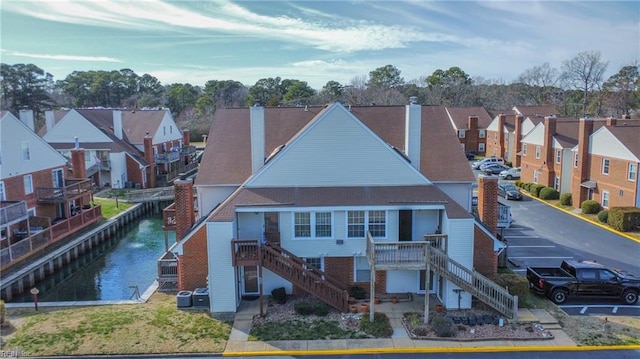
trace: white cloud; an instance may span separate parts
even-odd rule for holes
[[[8,55],[19,57],[54,60],[67,61],[73,61],[96,62],[111,62],[120,63],[124,61],[118,59],[110,57],[98,56],[87,56],[65,55],[38,54],[19,52],[11,51],[2,49],[2,52]]]

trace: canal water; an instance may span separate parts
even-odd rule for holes
[[[131,225],[130,230],[119,237],[111,239],[93,248],[91,252],[86,253],[62,270],[35,285],[39,290],[38,301],[43,302],[75,301],[116,300],[137,299],[135,295],[136,287],[141,295],[153,283],[157,276],[157,261],[165,252],[165,244],[161,218],[150,217],[141,220],[136,224]],[[28,294],[15,297],[11,302],[33,302],[32,295]],[[175,242],[175,232],[169,232],[169,246]]]

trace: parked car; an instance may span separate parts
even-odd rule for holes
[[[637,302],[640,291],[640,278],[632,274],[609,268],[593,261],[586,261],[564,260],[560,267],[527,267],[527,277],[531,289],[548,297],[557,304],[565,303],[569,297],[601,297],[620,298],[625,304],[632,305]]]
[[[487,157],[479,161],[473,163],[472,168],[475,169],[481,169],[481,166],[488,164],[504,164],[504,160],[502,158],[496,157]]]
[[[497,163],[493,164],[485,165],[482,169],[483,173],[487,175],[496,175],[500,173],[505,170],[509,169],[509,167],[503,164],[500,164]]]
[[[516,186],[510,183],[499,183],[498,186],[498,195],[503,197],[508,200],[511,199],[516,200],[520,200],[522,199],[522,195],[519,190]]]
[[[521,168],[519,167],[514,167],[500,172],[499,176],[501,179],[505,179],[509,180],[514,179],[520,179],[521,175]]]
[[[469,151],[465,152],[465,154],[468,160],[475,160],[475,157],[476,155],[474,151]]]

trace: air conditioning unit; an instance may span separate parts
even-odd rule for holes
[[[208,288],[196,288],[193,293],[192,298],[193,306],[196,307],[203,307],[208,308],[210,303],[209,293]]]
[[[192,292],[190,291],[180,291],[177,295],[177,307],[180,308],[188,308],[192,306]]]

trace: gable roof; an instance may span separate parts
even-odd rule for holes
[[[578,144],[579,126],[580,120],[572,117],[556,117],[556,130],[553,136],[558,145],[564,148],[573,148]],[[536,126],[520,141],[524,143],[538,143],[528,138],[530,134],[534,137],[539,136],[543,136],[544,128],[544,122],[542,118]],[[606,124],[606,119],[593,119],[593,132],[600,128]],[[539,139],[542,137],[536,137]]]
[[[544,118],[545,116],[556,115],[560,115],[559,111],[557,110],[556,106],[551,105],[535,106],[524,106],[518,105],[520,106],[514,106],[513,109],[517,114],[520,114],[526,117],[540,117]]]
[[[248,108],[220,108],[214,114],[207,143],[195,182],[196,186],[219,185],[241,185],[251,174],[250,128]],[[449,121],[445,108],[441,106],[422,106],[421,146],[420,172],[431,181],[471,182],[475,179]],[[305,108],[297,107],[264,107],[265,127],[265,150],[267,156],[279,146],[286,143],[325,108],[318,106],[309,106]],[[350,106],[350,112],[384,141],[399,149],[403,149],[405,144],[405,106]]]
[[[640,158],[640,123],[636,123],[632,124],[621,124],[614,126],[607,126],[606,128],[637,158]]]
[[[492,117],[487,110],[483,107],[446,107],[447,114],[454,125],[456,129],[468,129],[468,120],[469,116],[478,116],[478,128],[484,128],[488,127],[492,120]]]
[[[122,120],[123,130],[129,142],[133,144],[143,144],[145,135],[148,133],[152,136],[157,133],[166,115],[169,113],[169,117],[172,119],[168,110],[162,109],[164,110],[122,110]],[[176,139],[181,137],[181,136],[176,124],[177,133]]]

